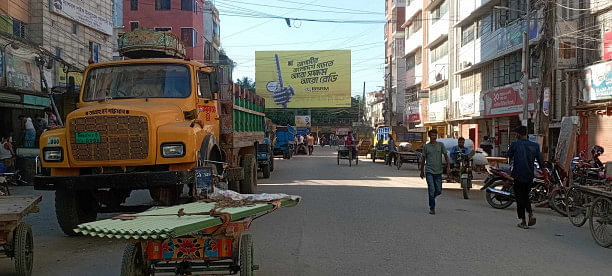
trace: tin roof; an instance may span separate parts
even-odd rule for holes
[[[177,216],[180,209],[184,209],[185,213],[209,212],[215,205],[215,203],[195,202],[186,204],[173,206],[142,212],[136,215],[168,215],[166,216],[138,216],[132,220],[108,219],[82,224],[77,227],[74,231],[88,236],[121,239],[165,239],[189,234],[193,232],[218,225],[222,223],[220,218],[203,215],[195,215]],[[236,207],[217,210],[232,215],[232,221],[236,221],[251,216],[261,214],[274,208],[272,203],[258,203],[251,206]],[[296,200],[285,199],[281,201],[281,207],[291,207],[297,204]]]

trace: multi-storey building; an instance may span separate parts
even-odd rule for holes
[[[387,121],[394,125],[404,121],[405,101],[405,94],[406,60],[403,58],[405,54],[404,45],[405,41],[404,32],[402,25],[405,21],[405,10],[406,0],[385,0],[386,15],[387,24],[385,26],[385,55],[386,59],[385,70],[385,85],[387,90],[386,97],[389,97],[390,106],[386,107],[391,109],[391,118],[386,118]]]
[[[366,123],[374,129],[378,126],[385,124],[384,120],[383,111],[383,105],[385,98],[384,91],[377,91],[375,92],[371,92],[366,94],[366,111],[365,117],[367,121]]]
[[[590,1],[580,1],[579,12],[574,12],[574,16],[579,16],[578,30],[582,30],[582,33],[567,33],[577,39],[579,67],[585,70],[566,71],[564,77],[571,79],[575,78],[580,80],[578,87],[569,83],[567,91],[579,100],[575,109],[580,119],[580,133],[578,139],[578,150],[584,150],[589,151],[595,144],[604,147],[605,151],[601,158],[602,162],[612,161],[612,155],[610,151],[612,147],[612,2],[606,1],[588,0]]]
[[[402,26],[405,28],[405,57],[406,62],[405,91],[405,105],[404,120],[409,128],[414,128],[421,125],[427,120],[426,113],[428,103],[427,98],[428,95],[422,87],[422,78],[428,74],[424,71],[423,60],[424,38],[426,25],[423,20],[424,14],[424,0],[409,0],[406,2],[405,17],[406,19]]]
[[[216,62],[219,60],[220,38],[220,25],[219,12],[212,1],[204,1],[204,37],[205,41],[204,50],[204,59],[207,61]]]
[[[204,61],[204,8],[204,0],[124,0],[123,5],[123,17],[124,31],[130,31],[139,28],[145,28],[171,32],[180,38],[184,44],[186,49],[186,55],[188,58],[200,61]]]
[[[112,60],[121,60],[122,58],[118,50],[118,40],[119,36],[123,33],[124,28],[123,21],[123,0],[113,0],[113,10],[112,8],[113,14],[112,16],[113,22],[112,49]]]
[[[2,62],[0,92],[0,118],[1,127],[6,135],[13,133],[15,140],[19,143],[20,124],[16,117],[21,114],[29,115],[33,118],[37,115],[43,115],[42,109],[50,104],[46,88],[43,84],[43,75],[49,88],[60,89],[67,93],[54,97],[63,116],[75,107],[76,97],[76,89],[66,89],[71,83],[78,87],[82,78],[80,72],[87,65],[92,62],[111,60],[112,8],[112,1],[75,0],[38,1],[13,0],[0,2],[0,53]],[[39,57],[45,60],[42,75],[38,66]]]

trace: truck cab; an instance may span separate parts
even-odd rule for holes
[[[175,57],[141,58],[93,64],[86,68],[76,110],[67,115],[65,127],[45,132],[40,137],[41,162],[43,167],[50,169],[50,175],[35,176],[35,190],[55,190],[56,214],[62,230],[69,235],[75,235],[74,229],[78,224],[95,220],[98,213],[124,211],[123,204],[133,190],[146,189],[157,204],[170,205],[178,203],[184,186],[190,186],[189,197],[194,196],[193,168],[209,165],[214,173],[226,172],[228,187],[246,193],[255,193],[257,168],[255,157],[257,145],[263,142],[263,101],[255,95],[250,95],[232,85],[219,86],[221,67]]]

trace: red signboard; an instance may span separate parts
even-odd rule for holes
[[[414,123],[422,121],[420,119],[420,114],[418,113],[411,113],[413,114],[408,114],[408,122]]]
[[[604,33],[604,40],[603,44],[604,48],[604,58],[602,59],[607,60],[612,59],[612,31],[611,31]]]
[[[506,87],[488,93],[484,95],[485,113],[486,116],[501,116],[518,114],[522,112],[523,108],[523,101],[520,96],[520,91],[514,86],[512,87]],[[534,109],[534,101],[532,89],[529,89],[528,100],[528,110],[533,111]]]

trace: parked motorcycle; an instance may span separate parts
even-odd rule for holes
[[[472,183],[473,177],[472,168],[473,162],[472,158],[474,154],[473,150],[470,154],[466,154],[463,152],[459,152],[455,153],[457,156],[457,161],[448,175],[448,180],[452,182],[461,183],[461,187],[463,192],[464,199],[469,199],[469,191],[472,187]]]
[[[545,162],[545,168],[536,168],[533,182],[530,191],[529,196],[531,203],[537,205],[548,201],[550,208],[564,216],[568,213],[565,205],[566,189],[562,181],[568,176],[557,163],[553,163]],[[511,171],[507,170],[487,167],[489,175],[485,181],[485,184],[481,190],[486,190],[486,200],[493,208],[501,209],[509,207],[516,199],[513,188],[513,179],[510,175]]]

